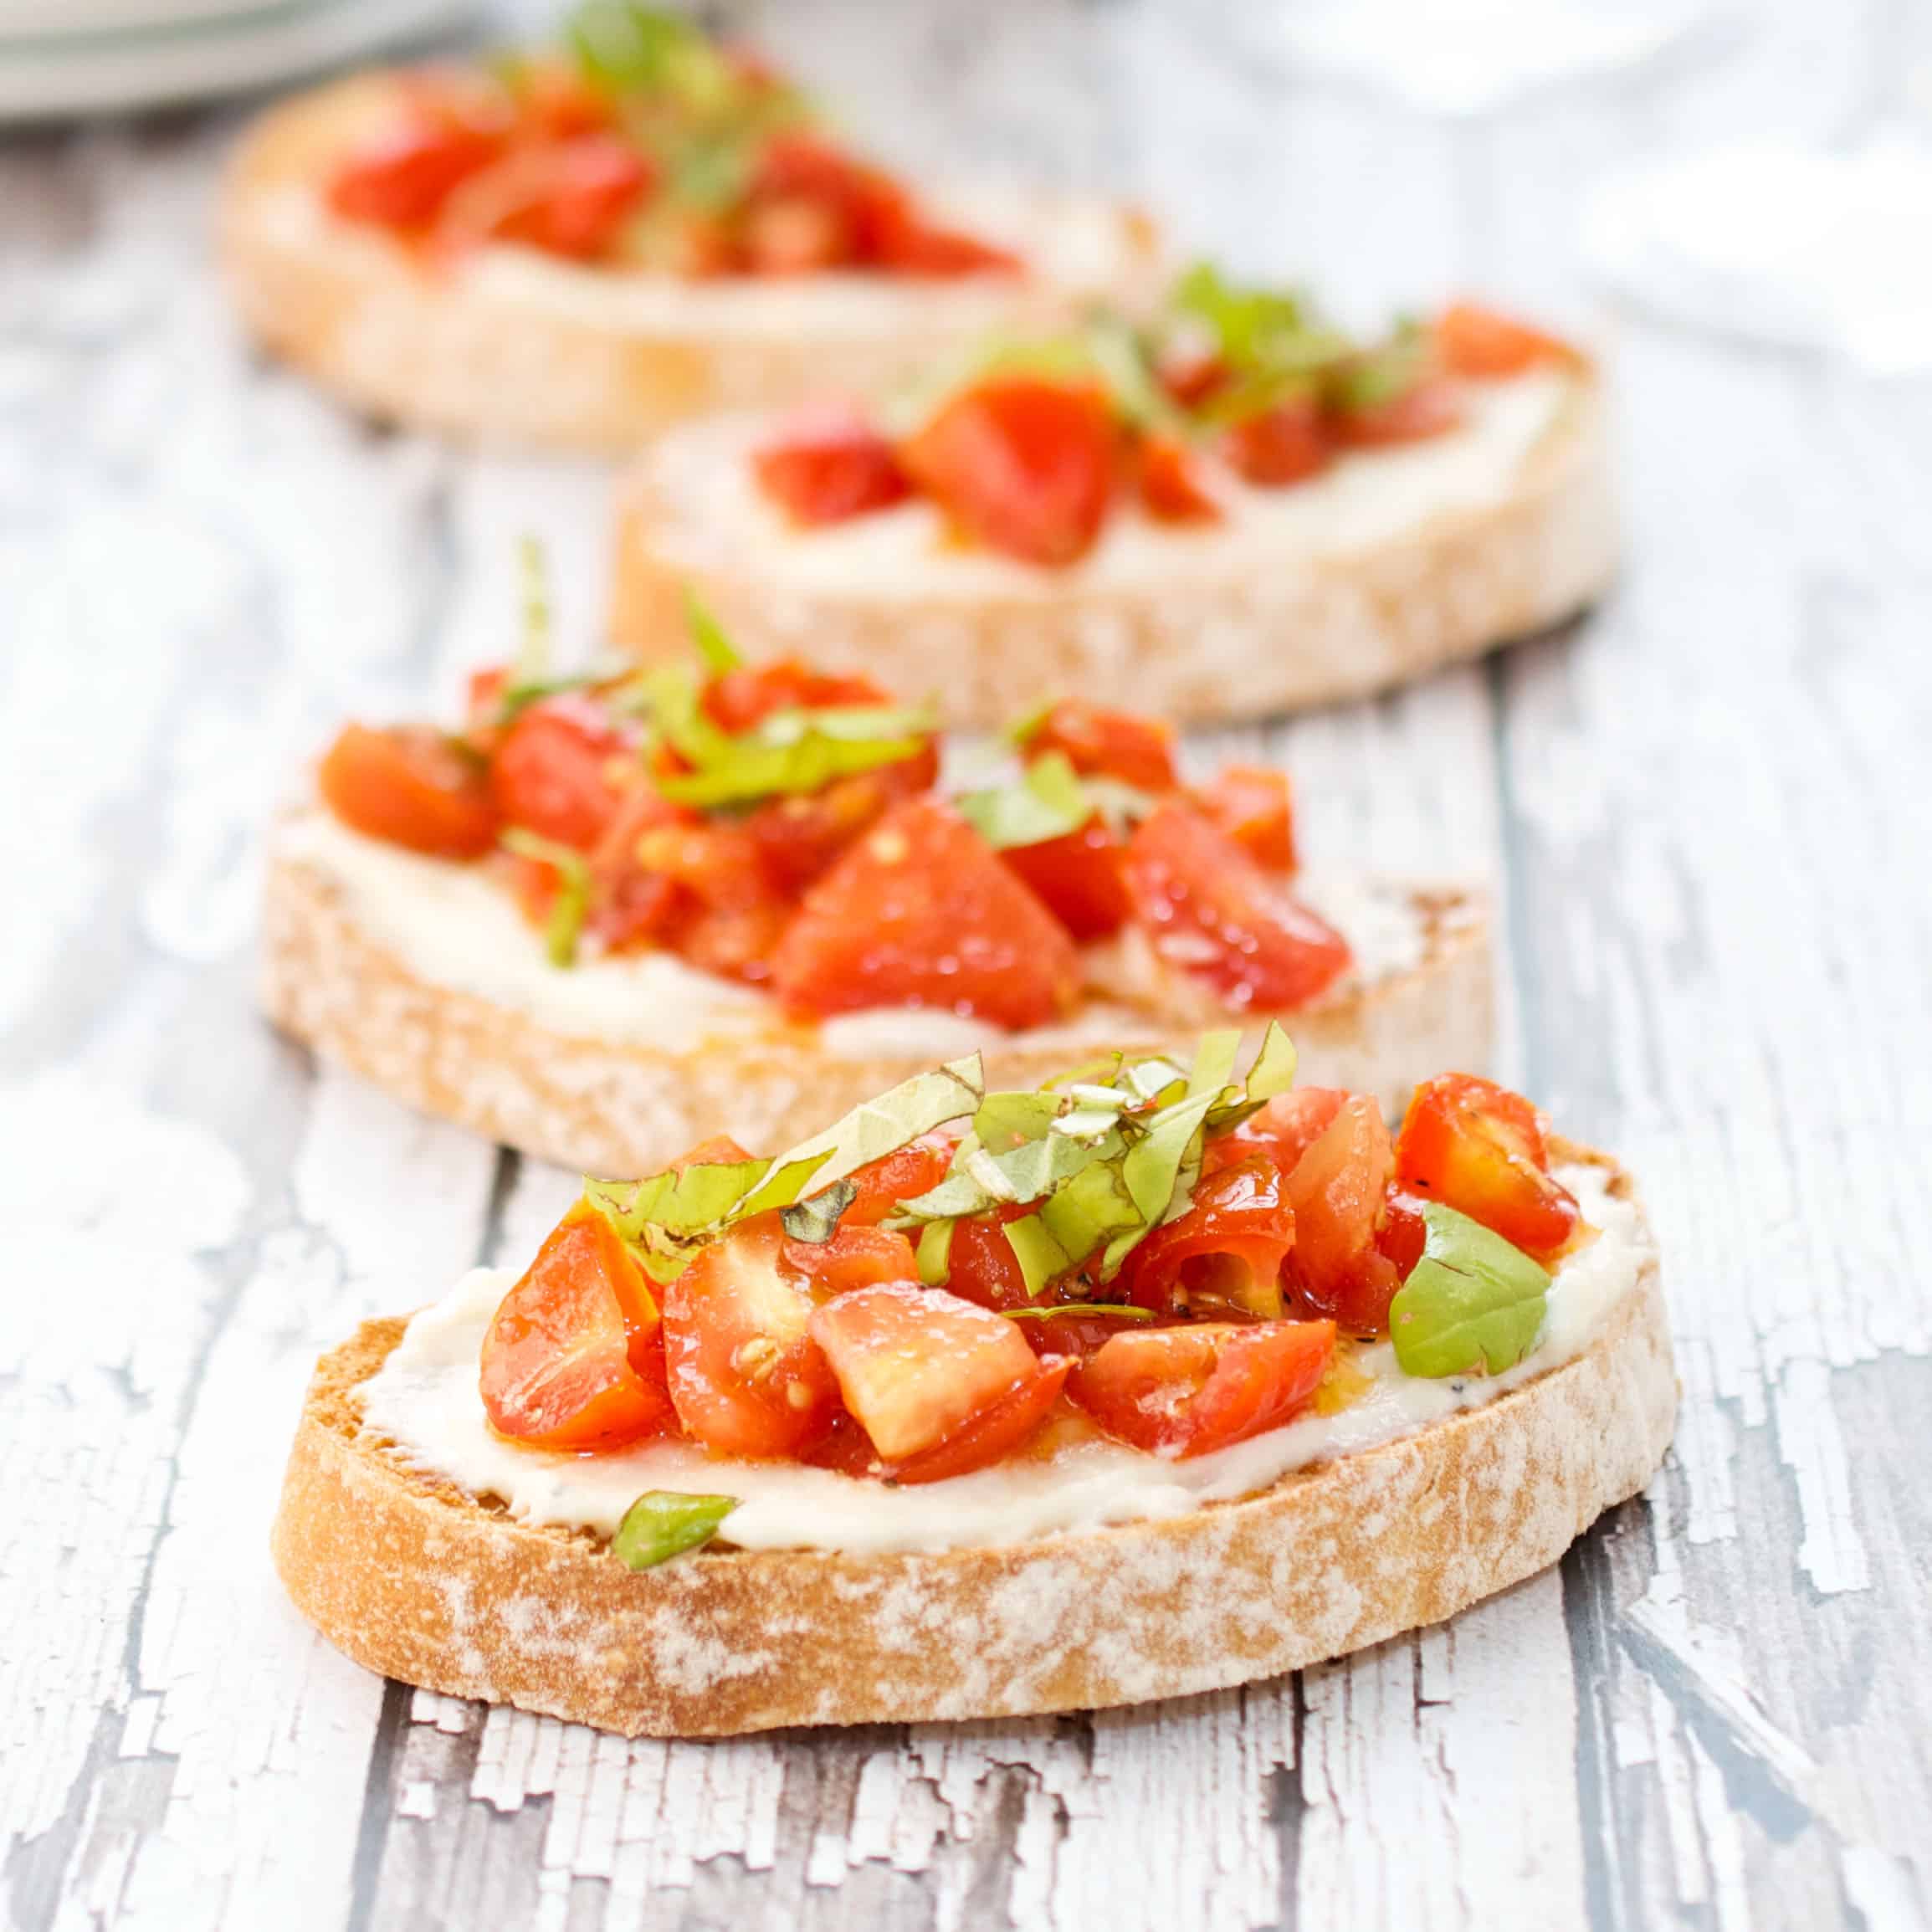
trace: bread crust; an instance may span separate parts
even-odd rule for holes
[[[686,587],[696,592],[751,659],[814,651],[837,639],[840,668],[867,673],[893,690],[933,689],[951,725],[994,729],[1044,696],[1116,693],[1135,708],[1191,724],[1265,717],[1386,689],[1569,619],[1602,594],[1615,572],[1617,541],[1600,377],[1586,367],[1577,374],[1555,419],[1525,457],[1511,487],[1491,503],[1430,515],[1397,541],[1331,556],[1258,560],[1238,570],[1193,565],[1184,534],[1174,537],[1174,570],[1160,582],[1123,587],[1042,571],[1023,593],[948,589],[942,577],[920,591],[761,573],[756,546],[694,541],[686,494],[669,487],[677,453],[669,447],[643,458],[619,486],[610,632],[619,646],[645,660],[684,653]]]
[[[726,1129],[748,1146],[785,1147],[931,1063],[930,1053],[833,1055],[817,1045],[811,1030],[773,1022],[770,1035],[746,1043],[696,1044],[685,1052],[556,1033],[507,1005],[423,980],[363,928],[340,884],[313,860],[282,853],[271,856],[264,899],[262,997],[275,1024],[413,1106],[540,1156],[592,1173],[626,1176],[658,1171],[705,1136]],[[1427,943],[1422,963],[1283,1017],[1299,1048],[1303,1082],[1375,1094],[1390,1112],[1399,1110],[1412,1083],[1447,1065],[1479,1069],[1489,1062],[1493,1022],[1492,969],[1486,905],[1474,891],[1417,889]],[[1082,1056],[1079,1048],[1031,1045],[1023,1033],[987,1047],[988,1080],[1001,1087],[1033,1087]],[[1149,1052],[1192,1049],[1199,1016],[1181,1016],[1105,1043]]]
[[[874,306],[878,317],[833,331],[715,331],[697,304],[659,304],[649,317],[618,320],[533,289],[435,267],[381,230],[288,217],[292,198],[313,196],[335,161],[394,110],[397,75],[370,72],[299,95],[268,110],[245,132],[228,168],[218,210],[218,251],[244,322],[265,346],[366,414],[489,444],[627,453],[673,423],[719,409],[781,406],[831,386],[866,393],[909,374],[940,344],[978,335],[991,320],[1043,325],[1063,318],[1077,295],[1035,279],[991,303],[955,283]],[[1150,224],[1129,209],[1114,214],[1130,298],[1152,279],[1158,255]],[[558,275],[615,282],[617,273],[547,264]],[[661,284],[665,278],[631,275],[630,282]]]
[[[721,1735],[786,1725],[1006,1717],[1150,1701],[1274,1676],[1436,1622],[1550,1565],[1605,1509],[1640,1491],[1661,1460],[1673,1430],[1678,1391],[1655,1259],[1645,1258],[1636,1281],[1579,1359],[1410,1437],[1287,1476],[1260,1494],[1171,1517],[982,1549],[856,1557],[833,1552],[705,1550],[637,1575],[610,1559],[601,1538],[525,1524],[409,1464],[362,1427],[356,1391],[397,1345],[402,1320],[373,1321],[318,1364],[293,1448],[271,1543],[276,1566],[295,1605],[332,1642],[369,1668],[452,1695],[489,1699],[630,1735]],[[1613,1162],[1559,1142],[1558,1159]],[[1612,1191],[1634,1199],[1630,1177],[1616,1171]]]

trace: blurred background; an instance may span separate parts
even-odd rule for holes
[[[547,26],[539,6],[483,14],[429,0],[0,0],[0,859],[10,892],[0,957],[0,1383],[30,1397],[7,1468],[33,1500],[0,1566],[38,1603],[0,1680],[0,1817],[14,1923],[240,1924],[632,1923],[647,1896],[692,1923],[1302,1924],[1905,1927],[1926,1923],[1928,1506],[1919,1482],[1932,1326],[1932,8],[1910,0],[1215,6],[1206,0],[787,0],[705,10],[800,74],[864,143],[916,175],[1008,174],[1137,197],[1187,253],[1311,286],[1352,320],[1468,290],[1600,343],[1611,367],[1629,561],[1616,594],[1578,627],[1386,700],[1189,745],[1202,766],[1240,744],[1291,766],[1309,849],[1390,870],[1466,871],[1497,886],[1509,935],[1502,1074],[1643,1176],[1664,1243],[1686,1402],[1671,1465],[1549,1576],[1438,1632],[1232,1700],[1014,1735],[761,1740],[706,1752],[698,1795],[665,1810],[666,1746],[576,1744],[530,1719],[391,1694],[313,1648],[278,1599],[260,1548],[292,1410],[315,1347],[555,1212],[569,1180],[409,1117],[274,1039],[253,1013],[251,955],[263,824],[341,716],[424,712],[512,636],[518,533],[549,545],[562,633],[587,648],[601,621],[608,476],[595,464],[471,455],[364,425],[244,347],[210,259],[211,200],[227,148],[264,89],[389,46],[455,50]],[[1146,1872],[1148,1832],[1187,1849]]]

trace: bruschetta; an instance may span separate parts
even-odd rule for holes
[[[1631,1179],[1607,1158],[1556,1139],[1521,1097],[1461,1074],[1423,1083],[1393,1140],[1372,1097],[1292,1086],[1294,1048],[1270,1027],[1243,1080],[1233,1031],[1203,1037],[1186,1060],[1107,1056],[1038,1089],[992,1091],[974,1057],[928,1071],[772,1160],[717,1139],[645,1180],[591,1182],[531,1258],[473,1272],[413,1317],[372,1322],[320,1364],[295,1436],[272,1547],[296,1607],[352,1658],[404,1682],[640,1735],[704,1735],[793,1724],[996,1718],[1134,1703],[1261,1679],[1437,1621],[1551,1563],[1601,1512],[1645,1485],[1671,1437],[1677,1389],[1651,1237]]]
[[[684,587],[694,584],[756,659],[836,635],[855,668],[901,685],[944,661],[948,720],[988,727],[1031,693],[1116,691],[1182,723],[1263,716],[1392,686],[1573,616],[1606,588],[1616,556],[1599,382],[1589,358],[1554,336],[1466,303],[1370,344],[1350,340],[1291,296],[1235,286],[1205,267],[1180,279],[1155,321],[1135,329],[1101,317],[1053,341],[1001,342],[951,361],[889,402],[730,415],[673,432],[639,458],[621,489],[611,628],[619,644],[643,656],[676,648]]]
[[[220,211],[221,251],[244,321],[264,343],[354,405],[380,418],[488,442],[628,452],[669,423],[701,412],[787,404],[827,381],[866,388],[907,370],[933,347],[997,325],[1033,325],[1065,317],[1079,298],[1143,295],[1156,253],[1150,225],[1135,212],[1088,200],[986,192],[958,206],[921,195],[837,141],[785,78],[745,49],[714,43],[679,17],[616,0],[591,0],[570,16],[561,49],[459,71],[366,73],[272,108],[248,131],[233,160]]]
[[[562,1164],[612,1173],[651,1171],[717,1126],[775,1145],[941,1055],[981,1048],[999,1081],[1031,1084],[1077,1053],[1103,1046],[1162,1051],[1204,1023],[1293,1016],[1312,1069],[1394,1103],[1429,1066],[1487,1060],[1492,1012],[1489,928],[1480,890],[1301,869],[1287,777],[1242,766],[1184,783],[1168,725],[1064,700],[1017,723],[1009,763],[964,789],[942,782],[930,712],[895,703],[874,683],[781,659],[748,666],[700,612],[706,664],[556,681],[500,670],[478,674],[461,728],[347,726],[320,761],[315,794],[280,821],[271,847],[264,924],[266,1008],[285,1029],[414,1104]]]

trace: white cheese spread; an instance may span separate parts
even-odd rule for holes
[[[612,1534],[631,1502],[647,1489],[733,1494],[740,1502],[725,1527],[728,1541],[747,1549],[820,1548],[864,1554],[1002,1545],[1052,1534],[1183,1514],[1204,1504],[1256,1494],[1289,1473],[1409,1435],[1460,1410],[1476,1407],[1580,1356],[1636,1282],[1650,1250],[1648,1233],[1635,1206],[1611,1197],[1604,1170],[1580,1163],[1557,1170],[1599,1235],[1557,1268],[1537,1346],[1516,1367],[1499,1376],[1424,1379],[1403,1375],[1387,1342],[1358,1350],[1353,1365],[1370,1379],[1365,1392],[1336,1414],[1306,1416],[1241,1444],[1186,1461],[1168,1460],[1092,1435],[1047,1457],[1019,1458],[940,1483],[905,1488],[792,1463],[730,1461],[684,1443],[656,1443],[616,1453],[578,1457],[518,1448],[490,1431],[477,1388],[481,1340],[515,1271],[477,1268],[412,1320],[386,1364],[363,1387],[364,1423],[414,1465],[450,1480],[474,1496],[499,1498],[519,1519]]]
[[[277,831],[277,853],[318,869],[336,889],[358,927],[421,981],[484,997],[557,1034],[686,1052],[753,1038],[811,1036],[820,1050],[839,1058],[894,1053],[941,1059],[1007,1038],[986,1022],[929,1008],[877,1009],[838,1016],[808,1030],[787,1025],[767,994],[695,969],[666,951],[585,957],[566,969],[549,963],[540,934],[525,921],[508,891],[477,866],[430,858],[352,832],[321,807],[290,815]],[[1424,918],[1404,884],[1313,874],[1296,879],[1296,894],[1346,935],[1355,955],[1350,981],[1372,983],[1419,963],[1425,940]],[[1089,950],[1089,976],[1094,992],[1066,1022],[1027,1033],[1027,1044],[1085,1050],[1098,1042],[1148,1038],[1161,1030],[1142,1007],[1161,1003],[1146,961],[1135,966],[1118,945]]]

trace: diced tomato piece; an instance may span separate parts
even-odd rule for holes
[[[1225,1324],[1207,1323],[1129,1330],[1115,1335],[1073,1372],[1068,1392],[1104,1429],[1144,1451],[1179,1458],[1203,1454],[1250,1437],[1285,1422],[1313,1396],[1333,1352],[1335,1331],[1333,1322],[1320,1320]]]
[[[1038,1391],[1043,1378],[1057,1371],[1038,1359],[1014,1323],[946,1291],[905,1284],[886,1284],[857,1289],[823,1304],[811,1318],[811,1333],[830,1363],[846,1404],[889,1464],[915,1466],[944,1446],[960,1448],[970,1429],[975,1460],[954,1459],[940,1468],[926,1461],[927,1476],[959,1473],[1008,1452],[1044,1417],[1022,1401],[1013,1432],[974,1427],[1023,1391]]]
[[[745,906],[684,905],[673,911],[664,942],[698,970],[756,986],[768,986],[772,977],[772,961],[791,917],[788,907],[776,899],[766,899]]]
[[[740,233],[747,269],[753,275],[776,277],[807,275],[831,270],[858,259],[858,243],[849,211],[836,202],[802,194],[767,196],[755,202],[745,213]]]
[[[903,190],[881,171],[868,167],[816,135],[786,131],[770,137],[761,157],[750,192],[752,207],[775,202],[817,204],[838,222],[846,244],[839,259],[864,262],[878,259],[888,231],[906,218],[907,198]]]
[[[1197,407],[1225,383],[1230,372],[1227,362],[1217,351],[1209,350],[1194,353],[1171,354],[1162,356],[1156,374],[1163,388],[1176,402],[1190,409]]]
[[[1422,1211],[1423,1203],[1416,1197],[1402,1191],[1399,1178],[1391,1183],[1385,1205],[1384,1220],[1376,1236],[1376,1246],[1395,1268],[1399,1277],[1405,1281],[1423,1254],[1427,1231]]]
[[[1021,750],[1029,760],[1054,751],[1063,751],[1079,775],[1111,776],[1145,792],[1158,793],[1172,789],[1176,782],[1174,758],[1176,732],[1166,720],[1099,707],[1078,700],[1061,700],[1020,736]]]
[[[334,815],[356,832],[433,856],[456,859],[478,858],[496,845],[499,819],[484,768],[443,734],[428,727],[374,728],[352,724],[344,728],[322,761],[318,774],[319,792]]]
[[[1268,1012],[1289,1010],[1311,1001],[1349,965],[1351,956],[1345,939],[1289,894],[1284,885],[1194,807],[1179,800],[1166,800],[1157,806],[1130,838],[1122,869],[1136,915],[1162,960],[1213,985],[1232,1009]]]
[[[1429,438],[1456,428],[1463,419],[1463,407],[1453,383],[1438,378],[1425,378],[1388,401],[1358,409],[1337,412],[1330,419],[1329,430],[1337,443],[1346,448],[1377,448]]]
[[[471,730],[483,730],[494,726],[510,677],[510,667],[500,665],[472,670],[466,681],[466,720]]]
[[[664,1291],[664,1335],[669,1393],[684,1427],[694,1437],[720,1453],[754,1457],[797,1457],[827,1432],[839,1407],[837,1383],[807,1325],[823,1291],[817,1281],[788,1263],[782,1222],[775,1212],[746,1221],[700,1253]]]
[[[1497,311],[1471,302],[1455,302],[1443,311],[1434,327],[1437,356],[1451,375],[1478,379],[1512,377],[1542,364],[1574,365],[1579,359],[1576,351],[1564,341]]]
[[[1058,1402],[1075,1360],[1071,1355],[1047,1355],[1038,1358],[1036,1370],[997,1401],[934,1448],[895,1463],[889,1473],[901,1485],[930,1483],[963,1474],[994,1463],[1022,1448],[1037,1434]]]
[[[1208,1143],[1204,1156],[1204,1171],[1243,1158],[1257,1150],[1268,1154],[1284,1176],[1292,1173],[1302,1156],[1330,1124],[1349,1096],[1344,1089],[1297,1089],[1276,1097],[1238,1127]]]
[[[823,672],[797,658],[783,658],[754,665],[742,665],[718,674],[707,683],[700,700],[706,713],[720,728],[736,735],[750,731],[776,711],[886,705],[889,695],[869,679]]]
[[[757,850],[773,890],[789,899],[799,895],[896,801],[930,787],[937,756],[930,750],[915,759],[834,780],[817,792],[771,799],[755,807],[744,822],[744,829]]]
[[[1043,566],[1070,565],[1089,550],[1099,536],[1112,493],[1119,438],[1107,397],[1096,384],[1056,382],[1034,375],[994,376],[951,398],[899,450],[905,471],[974,541]]]
[[[332,211],[345,219],[407,230],[425,229],[434,223],[455,190],[497,162],[505,150],[505,136],[500,129],[471,126],[450,114],[413,113],[402,124],[346,157],[329,182],[326,198]]]
[[[1186,444],[1172,438],[1150,435],[1140,443],[1135,467],[1141,505],[1158,521],[1177,524],[1221,521],[1222,507],[1202,483],[1194,454]]]
[[[1465,1213],[1539,1260],[1552,1259],[1571,1245],[1581,1217],[1576,1200],[1551,1175],[1542,1125],[1529,1100],[1491,1082],[1453,1073],[1433,1079],[1416,1089],[1403,1122],[1396,1151],[1396,1171],[1406,1188]]]
[[[885,1282],[918,1282],[915,1252],[905,1235],[875,1226],[854,1223],[843,1217],[829,1238],[823,1243],[787,1238],[781,1254],[784,1266],[811,1284],[816,1299]]]
[[[679,909],[681,892],[674,879],[645,867],[638,853],[647,835],[672,825],[689,823],[689,813],[665,800],[646,783],[631,786],[590,853],[592,901],[587,926],[607,950],[619,950],[659,939],[666,932]]]
[[[946,1176],[954,1143],[935,1133],[922,1136],[902,1148],[858,1170],[850,1177],[858,1191],[842,1217],[842,1226],[871,1226],[897,1212],[900,1202],[926,1192]]]
[[[1289,1264],[1291,1280],[1309,1307],[1334,1318],[1349,1333],[1367,1335],[1386,1329],[1389,1301],[1401,1284],[1396,1267],[1375,1244],[1395,1160],[1387,1130],[1375,1102],[1364,1095],[1347,1096],[1327,1128],[1315,1139],[1287,1177],[1287,1194],[1296,1218],[1296,1244]]]
[[[981,274],[1019,274],[1025,267],[1019,255],[957,229],[933,224],[915,213],[911,219],[886,234],[881,259],[882,265],[908,277],[946,279]]]
[[[646,200],[655,184],[655,168],[646,155],[629,142],[609,134],[589,134],[570,141],[520,151],[501,170],[502,199],[482,231],[493,237],[566,258],[587,261],[606,252],[625,220]]]
[[[1079,829],[1034,844],[1006,848],[999,855],[1057,918],[1076,941],[1084,944],[1111,935],[1124,925],[1132,909],[1120,872],[1121,843],[1104,822],[1097,816]]]
[[[732,1136],[726,1133],[710,1136],[694,1145],[670,1164],[673,1170],[680,1172],[694,1166],[739,1164],[751,1158],[748,1151]]]
[[[1332,455],[1331,438],[1318,398],[1310,393],[1288,397],[1228,426],[1222,437],[1221,453],[1231,468],[1248,482],[1260,487],[1282,487],[1304,480],[1325,469]]]
[[[946,1286],[951,1292],[986,1308],[1002,1310],[1029,1306],[1033,1301],[1021,1266],[1004,1232],[1005,1223],[1029,1212],[1026,1207],[1015,1205],[955,1222],[948,1248]]]
[[[793,431],[753,454],[754,470],[761,488],[797,523],[808,527],[832,524],[896,504],[909,496],[911,487],[891,443],[856,414]]]
[[[1295,1218],[1287,1200],[1284,1176],[1272,1160],[1258,1154],[1222,1168],[1198,1181],[1187,1211],[1150,1232],[1132,1253],[1122,1277],[1125,1299],[1161,1313],[1174,1312],[1222,1319],[1230,1316],[1275,1319],[1282,1314],[1281,1268],[1295,1241]]]
[[[611,129],[617,118],[612,96],[589,85],[571,66],[553,60],[525,60],[519,63],[510,78],[520,134],[539,141],[555,142]]]
[[[1043,1023],[1070,1004],[1080,981],[1079,959],[1068,933],[955,809],[935,797],[920,795],[896,805],[811,888],[771,958],[774,987],[791,1009],[815,1016],[874,1006],[932,1006],[1019,1030]]]
[[[529,1269],[505,1297],[487,1330],[481,1355],[480,1392],[490,1423],[500,1433],[539,1446],[569,1449],[609,1448],[675,1428],[675,1420],[666,1387],[659,1312],[642,1269],[603,1215],[581,1200],[548,1236]]]
[[[531,705],[508,728],[491,761],[489,786],[504,821],[586,853],[596,847],[643,775],[635,742],[592,705],[555,699]]]
[[[1287,773],[1272,768],[1229,765],[1192,794],[1211,822],[1238,844],[1267,870],[1286,874],[1296,870],[1298,861],[1294,837],[1292,787]]]

